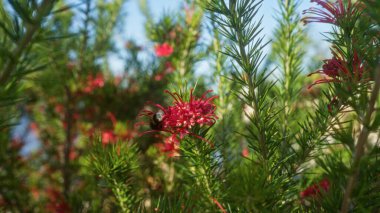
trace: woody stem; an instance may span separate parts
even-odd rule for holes
[[[368,104],[365,116],[362,122],[362,127],[355,150],[352,168],[352,172],[350,177],[349,177],[345,192],[344,197],[342,204],[341,211],[343,213],[347,213],[351,202],[351,196],[355,186],[359,173],[361,160],[364,154],[364,149],[367,142],[368,136],[370,132],[369,128],[372,115],[375,109],[375,105],[378,98],[380,86],[380,65],[376,70],[375,82],[370,100]]]

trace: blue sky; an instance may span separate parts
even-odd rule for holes
[[[139,9],[139,0],[129,0],[124,6],[127,15],[124,18],[124,27],[122,31],[116,34],[114,38],[117,46],[122,48],[127,39],[133,39],[139,44],[147,48],[152,48],[145,36],[144,29],[144,18]],[[318,53],[322,55],[328,55],[328,44],[324,41],[321,33],[329,31],[329,26],[322,24],[313,24],[308,27],[308,32],[312,40],[315,45],[307,51],[311,55]],[[277,4],[277,0],[264,0],[258,17],[264,16],[263,21],[263,25],[264,29],[263,33],[269,41],[276,25],[274,17],[276,14]],[[151,11],[154,17],[155,18],[159,18],[161,14],[166,12],[177,11],[184,2],[184,0],[147,0]],[[113,71],[117,73],[122,72],[124,65],[123,61],[117,58],[117,56],[111,56],[110,66]],[[301,3],[299,9],[300,13],[304,10],[314,5],[308,0],[300,0]],[[268,45],[267,52],[270,48]]]

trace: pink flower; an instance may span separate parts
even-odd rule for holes
[[[313,22],[327,23],[337,25],[340,20],[345,17],[350,18],[354,15],[359,13],[361,9],[361,7],[359,1],[353,4],[351,0],[348,0],[348,3],[346,4],[343,3],[343,0],[337,0],[337,1],[333,3],[328,0],[311,0],[311,2],[315,2],[316,3],[324,9],[313,7],[303,12],[305,14],[310,14],[315,16],[307,17],[303,18],[303,20],[305,24]]]
[[[330,188],[330,183],[328,179],[323,179],[323,180],[318,183],[319,184],[314,184],[310,186],[300,193],[301,198],[311,197],[315,197],[321,194],[321,189],[325,192],[327,192]]]
[[[174,101],[172,106],[164,107],[158,104],[154,105],[163,113],[160,116],[160,128],[154,131],[168,132],[174,136],[178,136],[182,139],[185,135],[191,135],[204,140],[204,139],[197,135],[191,132],[191,129],[196,126],[212,126],[215,122],[217,118],[215,114],[216,106],[211,102],[218,96],[212,96],[207,98],[206,95],[211,92],[211,90],[207,91],[199,98],[193,97],[193,90],[191,90],[190,95],[189,101],[184,101],[177,93],[173,93],[166,91],[164,91],[173,97]],[[140,116],[147,116],[151,118],[157,113],[147,110],[143,110]]]
[[[318,73],[323,74],[329,78],[325,77],[316,81],[308,87],[309,89],[313,86],[318,84],[325,83],[333,82],[340,83],[344,82],[357,83],[361,81],[367,79],[363,79],[363,75],[365,72],[365,68],[364,63],[359,57],[355,51],[351,63],[351,64],[341,56],[343,53],[333,53],[333,58],[331,59],[325,60],[321,70],[317,70],[317,71],[310,74],[308,76]]]
[[[166,43],[160,44],[155,46],[155,52],[158,57],[166,57],[170,56],[173,52],[174,51],[172,46],[169,44],[165,42]]]
[[[164,73],[159,73],[155,75],[154,78],[155,81],[160,81],[164,79],[165,75]]]

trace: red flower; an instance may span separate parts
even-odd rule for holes
[[[342,65],[340,61],[335,58],[331,59],[328,59],[324,61],[324,65],[322,67],[322,72],[328,76],[334,78],[332,77],[337,77],[339,76],[339,72],[341,65]]]
[[[105,85],[105,81],[103,76],[100,72],[99,74],[97,74],[95,78],[91,75],[87,77],[87,82],[86,86],[83,90],[84,92],[89,93],[93,91],[93,90],[97,88],[101,88]]]
[[[246,146],[245,148],[243,148],[241,155],[246,158],[249,157],[249,150]]]
[[[69,159],[71,160],[75,160],[78,156],[78,155],[74,147],[73,146],[70,150],[69,155]]]
[[[323,179],[323,180],[318,183],[319,184],[314,184],[310,186],[300,193],[301,198],[311,197],[315,197],[320,195],[321,194],[321,190],[322,188],[324,192],[327,192],[330,188],[330,183],[328,179]]]
[[[55,112],[58,114],[63,114],[65,109],[64,105],[60,104],[56,104],[54,108]]]
[[[166,57],[170,56],[173,52],[174,51],[172,46],[169,44],[165,42],[166,43],[160,44],[155,46],[155,52],[158,57]]]
[[[164,73],[159,73],[155,75],[154,78],[155,81],[159,81],[164,80],[162,79],[166,76],[165,75]]]
[[[343,0],[337,0],[337,1],[333,3],[328,0],[311,0],[311,2],[314,2],[321,6],[323,9],[313,7],[303,12],[305,14],[310,14],[315,16],[309,17],[305,17],[303,20],[305,24],[313,22],[327,23],[331,24],[338,25],[338,23],[342,18],[347,17],[349,18],[355,14],[359,14],[357,13],[360,12],[361,8],[359,5],[359,1],[353,4],[350,0],[348,0],[348,3],[346,4],[343,3]]]
[[[40,191],[35,187],[31,187],[30,191],[33,199],[36,200],[38,200],[40,197]]]
[[[217,118],[215,114],[216,106],[211,102],[218,96],[212,96],[208,98],[205,96],[212,91],[211,90],[207,91],[199,98],[193,97],[193,90],[191,90],[190,96],[190,100],[187,102],[183,100],[177,93],[171,93],[168,91],[164,91],[171,95],[174,100],[173,105],[166,108],[158,104],[154,105],[163,113],[160,116],[160,125],[159,129],[152,131],[159,131],[171,133],[174,137],[178,136],[182,139],[185,135],[192,135],[198,138],[202,138],[200,136],[196,135],[191,132],[191,128],[198,126],[212,126],[215,122]],[[152,118],[156,113],[148,110],[144,110],[140,115],[145,116]]]
[[[109,131],[109,130],[107,131],[103,131],[101,134],[102,140],[102,144],[106,145],[105,144],[113,143],[115,142],[117,137],[116,136],[113,132],[114,131]]]
[[[161,152],[163,152],[167,153],[168,157],[172,157],[179,156],[179,142],[176,136],[175,135],[171,135],[173,136],[167,137],[164,141],[164,143],[158,144],[158,148],[159,148]]]
[[[325,60],[321,70],[317,70],[317,71],[310,74],[308,76],[318,73],[325,75],[330,78],[323,78],[316,81],[308,87],[309,89],[313,86],[317,84],[333,82],[345,82],[356,83],[366,79],[363,79],[363,77],[365,70],[364,62],[361,60],[356,52],[354,52],[354,55],[351,61],[351,63],[344,59],[341,55],[343,55],[342,53],[338,54],[339,53],[333,53],[333,58]]]
[[[33,131],[38,131],[38,127],[37,123],[33,122],[32,121],[29,125],[30,130]]]
[[[104,84],[104,80],[103,75],[99,74],[95,77],[91,83],[92,86],[95,87],[99,88],[103,87],[105,83]]]

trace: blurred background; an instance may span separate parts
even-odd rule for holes
[[[125,41],[132,39],[138,44],[142,46],[148,45],[149,41],[146,36],[144,26],[146,19],[141,12],[139,6],[142,1],[136,0],[130,0],[124,5],[123,9],[126,15],[123,19],[124,24],[119,31],[115,32],[114,39],[117,44],[118,48],[123,48]],[[331,29],[331,26],[322,24],[317,24],[311,27],[307,25],[307,32],[310,37],[310,41],[313,45],[307,49],[309,56],[319,54],[321,57],[328,53],[329,45],[322,33],[327,32]],[[269,41],[276,27],[276,12],[279,8],[277,0],[264,0],[262,6],[257,17],[263,16],[263,33]],[[184,7],[186,1],[172,0],[148,0],[147,2],[152,13],[153,18],[157,21],[163,14],[167,14],[174,13]],[[121,68],[124,64],[124,61],[119,59],[116,55],[111,55],[110,57],[112,61],[111,66],[112,69],[115,73],[122,72]],[[305,10],[311,7],[312,3],[309,1],[299,1],[298,10],[300,14]],[[198,69],[204,72],[207,72],[207,64],[204,64]],[[148,50],[153,51],[153,46],[146,46]],[[269,53],[270,49],[270,44],[266,48],[266,53]],[[206,35],[204,35],[206,40],[210,38]]]
[[[154,54],[154,47],[155,43],[148,38],[145,29],[147,18],[141,10],[141,6],[145,4],[150,13],[152,21],[158,22],[160,18],[166,15],[174,15],[189,5],[186,1],[170,0],[149,0],[145,1],[135,0],[128,0],[120,7],[120,17],[116,26],[112,31],[110,41],[114,46],[114,51],[107,53],[108,63],[109,68],[112,73],[117,76],[125,73],[125,68],[129,66],[125,59],[128,53],[124,51],[127,43],[132,42],[142,50],[138,56],[139,60],[146,61],[149,55]],[[308,64],[314,59],[321,59],[329,56],[329,45],[322,33],[327,32],[331,29],[329,25],[315,24],[316,25],[306,27],[306,32],[308,36],[308,46],[305,46],[306,58]],[[272,36],[276,27],[276,15],[279,10],[277,0],[268,0],[263,2],[262,7],[257,17],[263,17],[262,23],[263,29],[262,33],[267,41],[274,39]],[[30,152],[27,150],[35,150],[39,148],[40,144],[37,137],[33,132],[29,132],[27,127],[31,121],[26,114],[21,120],[19,125],[12,132],[13,138],[22,136],[27,143],[22,150],[23,155]],[[212,77],[210,62],[211,61],[203,60],[195,63],[194,71],[197,76],[208,78]],[[212,38],[209,32],[203,28],[200,43],[206,44],[211,42]],[[79,3],[73,0],[66,0],[67,4],[74,5],[73,10],[78,12],[81,9],[85,8],[85,3]],[[300,14],[313,5],[308,1],[301,1],[297,9]],[[81,28],[80,23],[75,21],[76,19],[81,20],[80,12],[74,19],[74,23],[73,28]],[[264,54],[269,55],[271,50],[271,43],[264,48]],[[275,68],[275,64],[270,66]]]

